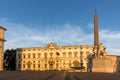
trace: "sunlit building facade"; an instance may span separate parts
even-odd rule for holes
[[[73,66],[74,67],[80,67],[80,63],[82,62],[84,67],[87,68],[87,55],[92,54],[93,52],[93,47],[92,45],[88,45],[78,46],[79,45],[71,46],[59,46],[55,43],[49,43],[47,46],[43,47],[27,48],[19,48],[17,49],[17,53],[16,57],[17,61],[16,69],[19,70],[71,70]]]

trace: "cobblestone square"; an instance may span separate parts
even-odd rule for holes
[[[90,73],[84,72],[74,72],[58,71],[1,71],[0,74],[0,80],[120,80],[120,73],[92,73],[88,72]]]

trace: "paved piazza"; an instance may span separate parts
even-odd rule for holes
[[[88,72],[90,73],[84,72],[72,72],[56,71],[43,71],[45,72],[37,71],[24,71],[26,72],[22,71],[1,71],[0,74],[0,80],[120,80],[120,73],[92,73]]]

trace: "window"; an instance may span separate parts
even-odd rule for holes
[[[33,64],[33,68],[35,68],[35,64]]]
[[[39,52],[38,54],[38,58],[40,58],[41,54]]]
[[[69,67],[71,67],[71,63],[69,63]]]
[[[81,48],[82,50],[82,47]]]
[[[28,57],[29,59],[31,56],[29,52]]]
[[[89,49],[89,47],[86,48]]]
[[[57,60],[56,62],[58,63],[60,61]]]
[[[40,64],[38,64],[38,68],[40,68]]]
[[[53,55],[53,53],[50,53],[50,57],[54,56]]]
[[[23,68],[25,68],[25,64],[23,64]]]
[[[84,53],[85,52],[80,52],[80,55],[83,55]]]
[[[86,52],[87,56],[90,52],[88,51]]]
[[[47,53],[44,53],[44,57],[47,58]]]
[[[74,61],[73,62],[74,67],[78,67],[79,65],[79,61],[76,60]]]
[[[65,65],[67,64],[63,63],[63,67],[65,70],[66,66]]]
[[[35,53],[33,53],[33,58],[35,58]]]
[[[18,58],[21,59],[21,54],[18,54]]]
[[[66,57],[66,53],[64,51],[63,53],[63,57]]]
[[[58,68],[58,64],[56,64],[56,68]]]
[[[18,64],[18,68],[21,68],[21,66],[22,65]]]
[[[77,49],[76,47],[75,49]]]
[[[72,57],[72,52],[69,52],[68,55],[68,57]]]
[[[77,57],[78,52],[74,52],[74,57]]]
[[[37,62],[40,63],[40,61]]]
[[[69,67],[71,67],[71,60],[69,60]]]
[[[35,61],[32,62],[35,63]]]
[[[22,62],[19,61],[18,63],[20,64]]]
[[[26,58],[25,54],[23,54],[23,58]]]
[[[47,64],[45,64],[45,68],[47,68]]]

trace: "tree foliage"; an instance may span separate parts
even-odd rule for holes
[[[8,70],[15,70],[16,62],[16,49],[7,49],[6,51],[5,49],[4,58],[4,68],[6,68]]]

